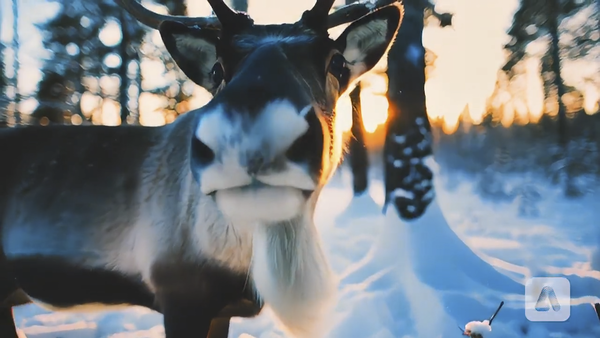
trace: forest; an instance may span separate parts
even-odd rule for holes
[[[432,174],[420,162],[396,168],[391,158],[409,163],[411,158],[424,158],[434,151],[436,160],[449,170],[466,170],[477,174],[485,184],[491,184],[496,171],[519,173],[531,169],[556,184],[563,185],[568,196],[582,195],[600,176],[600,114],[596,114],[600,97],[600,37],[599,20],[600,2],[591,0],[520,0],[507,33],[509,38],[504,47],[505,57],[503,66],[498,69],[495,89],[486,97],[484,112],[474,118],[468,104],[454,120],[428,113],[425,85],[430,75],[436,72],[437,54],[423,44],[423,31],[432,27],[453,30],[453,13],[437,10],[435,3],[427,0],[404,0],[406,15],[397,41],[390,51],[388,61],[376,74],[385,79],[386,119],[375,131],[366,131],[362,122],[380,108],[361,102],[361,85],[348,93],[352,108],[352,134],[347,162],[353,170],[355,194],[360,194],[368,187],[368,164],[385,163],[386,200],[393,200],[406,218],[418,217],[426,206],[431,190],[417,184]],[[6,127],[34,124],[102,124],[106,125],[135,124],[154,126],[172,122],[177,116],[206,103],[211,95],[185,77],[168,55],[157,34],[137,22],[113,1],[48,1],[57,14],[34,24],[41,37],[43,49],[38,57],[42,75],[35,85],[22,73],[33,58],[15,57],[28,38],[18,35],[20,16],[27,15],[23,0],[3,1],[0,54],[0,125]],[[152,9],[175,15],[188,15],[188,3],[182,0],[160,0],[146,4]],[[596,69],[573,84],[564,81],[575,66]],[[406,136],[409,145],[418,145],[410,155],[403,155],[404,147],[391,141],[394,136]],[[391,198],[392,191],[398,187],[415,192],[417,197],[410,201],[402,197]],[[365,139],[373,136],[368,134],[384,135],[385,146],[365,147]],[[248,0],[234,0],[229,4],[237,10],[248,11]],[[409,55],[415,45],[420,47],[423,58],[414,64]],[[528,84],[537,80],[539,92],[536,98]],[[419,174],[410,182],[399,180],[410,172]],[[337,0],[337,8],[354,2]],[[203,7],[204,15],[210,14],[208,7]],[[378,0],[378,6],[387,2]]]

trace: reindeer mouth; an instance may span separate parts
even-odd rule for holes
[[[296,186],[267,184],[258,180],[254,180],[249,184],[215,190],[209,194],[222,214],[227,218],[235,222],[278,222],[292,219],[303,213],[314,190],[301,189]]]
[[[315,191],[312,189],[304,189],[304,187],[300,187],[293,185],[280,185],[268,184],[261,181],[255,178],[253,178],[251,183],[245,185],[241,185],[229,187],[221,189],[217,189],[210,192],[207,195],[211,196],[213,199],[216,198],[217,192],[244,193],[249,193],[258,192],[262,191],[266,189],[295,189],[301,192],[304,197],[308,199]]]

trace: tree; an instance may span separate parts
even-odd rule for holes
[[[104,23],[102,10],[89,0],[78,2],[56,0],[61,4],[61,8],[57,15],[47,22],[37,25],[43,35],[43,45],[50,55],[44,64],[43,70],[44,76],[38,88],[37,96],[39,104],[33,115],[40,119],[45,118],[56,123],[64,123],[63,115],[67,117],[72,114],[81,114],[80,105],[80,99],[85,89],[83,83],[86,75],[99,76],[102,72],[102,55],[107,53],[107,49],[103,48],[98,36],[100,30]],[[65,100],[61,103],[58,99]]]
[[[131,108],[129,104],[129,91],[133,89],[141,92],[141,78],[139,75],[141,71],[141,64],[138,52],[143,37],[145,33],[145,29],[140,25],[136,21],[128,12],[119,6],[114,6],[115,17],[118,18],[121,34],[121,40],[118,46],[118,54],[121,60],[117,73],[120,79],[119,96],[121,124],[129,123],[137,123],[137,114],[131,115]],[[135,66],[135,74],[129,74],[131,65]]]
[[[4,113],[7,101],[5,93],[5,89],[7,85],[7,80],[5,75],[5,71],[4,52],[5,48],[4,44],[0,40],[0,111],[1,109],[0,117],[0,121],[3,121]],[[2,17],[0,14],[0,37],[2,30]]]
[[[3,127],[7,125],[6,118],[6,107],[8,103],[8,99],[5,93],[5,89],[7,85],[7,82],[4,71],[4,46],[0,41],[0,127]]]
[[[365,133],[362,116],[362,112],[360,96],[361,92],[361,87],[360,83],[350,92],[349,96],[352,108],[352,117],[351,138],[349,144],[349,159],[353,180],[353,191],[355,195],[359,195],[365,192],[368,186],[368,177],[369,161],[368,154],[365,142]]]
[[[18,108],[20,100],[20,96],[18,82],[19,66],[20,68],[19,60],[18,56],[20,48],[20,44],[18,31],[19,15],[19,0],[13,0],[12,4],[13,18],[13,39],[12,43],[13,53],[13,67],[14,71],[13,76],[11,87],[13,88],[13,109],[12,109],[16,125],[20,124],[20,115],[18,111]]]
[[[362,117],[362,110],[360,98],[361,90],[360,82],[353,91],[349,93],[352,109],[352,121],[351,136],[349,144],[349,154],[348,154],[353,180],[353,191],[355,195],[359,195],[365,192],[368,186],[368,171],[369,165],[368,160],[368,154],[365,142],[365,132]],[[354,0],[346,0],[344,4],[348,5],[354,2]]]
[[[433,183],[433,174],[423,161],[432,154],[431,143],[431,129],[425,106],[425,49],[422,42],[422,37],[425,21],[432,16],[437,18],[442,27],[451,25],[452,16],[446,13],[438,14],[428,0],[404,0],[405,12],[403,22],[398,32],[398,36],[389,53],[387,74],[389,81],[388,95],[389,106],[383,157],[384,155],[386,207],[392,202],[402,219],[411,220],[421,216],[434,198]]]
[[[566,18],[572,16],[585,7],[593,5],[594,0],[521,0],[519,8],[514,16],[512,25],[508,32],[512,39],[504,48],[510,53],[503,70],[511,73],[516,64],[525,57],[527,46],[532,42],[547,37],[550,43],[547,53],[542,58],[542,65],[543,71],[551,72],[551,76],[544,76],[551,80],[550,84],[556,89],[556,97],[558,105],[558,140],[561,147],[566,146],[567,138],[567,129],[566,109],[562,99],[566,91],[561,70],[561,63],[560,24]],[[587,39],[580,39],[578,45],[587,44]]]
[[[82,115],[80,101],[83,94],[87,92],[104,98],[119,99],[121,106],[121,121],[125,122],[128,115],[128,91],[131,84],[128,74],[128,67],[138,59],[136,50],[145,32],[141,25],[129,23],[134,21],[126,11],[111,1],[99,1],[85,0],[77,2],[56,0],[62,6],[59,12],[52,20],[37,26],[44,34],[43,44],[51,55],[45,63],[43,71],[45,75],[39,87],[38,96],[39,105],[33,116],[47,119],[51,122],[60,123],[66,122],[62,116],[69,118],[72,114]],[[115,44],[105,45],[100,35],[109,25],[117,23],[121,34],[121,41]],[[117,79],[118,75],[119,87],[115,92],[106,88],[103,84],[114,85]],[[110,56],[120,62],[108,62]],[[108,76],[109,81],[101,81],[105,77]]]
[[[565,184],[565,193],[570,196],[580,195],[574,181],[572,175],[577,164],[571,157],[573,153],[567,128],[567,110],[564,102],[565,94],[570,91],[565,85],[562,72],[562,63],[565,58],[578,58],[585,57],[592,49],[600,44],[599,39],[593,37],[598,31],[598,0],[521,0],[519,9],[515,13],[511,27],[508,33],[513,39],[504,47],[509,53],[509,57],[503,69],[510,77],[514,76],[514,67],[527,55],[526,48],[534,41],[548,40],[548,50],[541,56],[542,66],[541,72],[544,79],[545,92],[548,97],[555,98],[558,107],[557,122],[557,148],[547,144],[549,149],[555,149],[551,167],[554,172],[550,173]],[[561,26],[565,19],[572,17],[585,9],[597,15],[590,17],[589,22],[581,27],[575,32],[570,32]],[[561,37],[567,37],[566,41],[561,41]]]

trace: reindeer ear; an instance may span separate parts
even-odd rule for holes
[[[383,7],[366,15],[349,25],[344,31],[336,40],[337,49],[342,53],[347,62],[347,65],[350,70],[350,75],[349,82],[355,81],[359,77],[373,68],[387,52],[395,37],[402,21],[404,11],[402,6],[399,2],[391,5]]]
[[[172,21],[165,21],[160,24],[159,29],[163,42],[167,50],[178,66],[188,78],[197,84],[212,92],[218,84],[213,83],[210,74],[213,67],[217,60],[217,44],[219,40],[216,32],[212,30],[193,27],[189,27],[183,24]]]

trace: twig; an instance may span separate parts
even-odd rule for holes
[[[493,315],[490,317],[489,322],[490,327],[491,325],[493,320],[496,316],[504,304],[504,300],[503,302],[502,300],[499,306]]]

